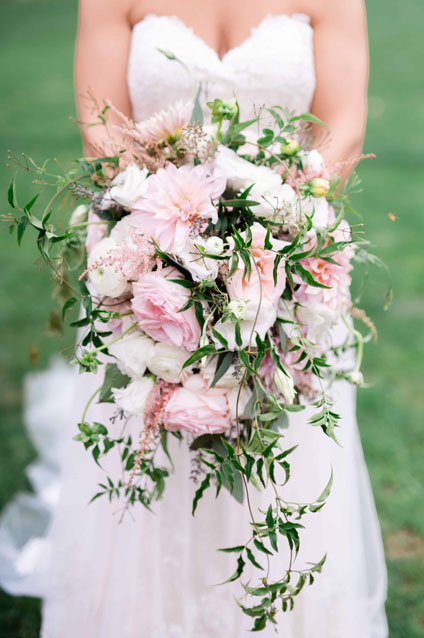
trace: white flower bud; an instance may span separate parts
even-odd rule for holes
[[[349,382],[359,387],[364,385],[364,378],[362,373],[358,370],[353,370],[353,371],[347,374],[346,377]]]
[[[326,196],[329,190],[330,185],[328,180],[321,178],[315,178],[310,181],[310,191],[312,196],[317,198]]]
[[[220,237],[212,236],[207,239],[205,243],[205,249],[207,253],[215,255],[221,255],[224,249],[224,241]]]
[[[293,378],[291,374],[287,372],[283,372],[280,368],[276,368],[274,375],[274,382],[278,390],[282,396],[286,404],[293,404],[295,396],[294,383]]]
[[[74,210],[71,215],[69,223],[69,227],[73,227],[82,224],[87,221],[89,207],[85,205],[78,205]]]
[[[247,302],[241,299],[235,299],[230,302],[227,307],[227,310],[233,314],[236,319],[242,319],[245,317],[247,309]]]

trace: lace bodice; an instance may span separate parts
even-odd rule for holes
[[[218,97],[225,99],[236,96],[239,102],[243,120],[252,117],[256,108],[278,104],[295,113],[309,111],[315,86],[315,77],[313,43],[313,30],[306,15],[267,15],[258,26],[253,28],[249,37],[239,45],[231,49],[222,57],[190,28],[175,16],[159,16],[149,14],[134,26],[129,58],[128,82],[134,118],[139,121],[179,99],[189,99],[201,81],[202,84],[202,102]],[[173,53],[183,65],[166,57],[158,48]]]

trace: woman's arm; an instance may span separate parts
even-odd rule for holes
[[[312,112],[326,123],[330,130],[330,141],[323,149],[323,154],[329,162],[342,162],[357,158],[361,153],[365,130],[367,111],[368,59],[368,45],[365,9],[363,0],[314,0],[313,24],[315,31],[315,51],[317,84],[312,107]],[[341,172],[343,177],[347,177],[354,164],[345,167]],[[322,136],[322,128],[320,132],[316,130],[317,137]]]
[[[85,156],[96,156],[99,146],[108,150],[107,138],[104,126],[86,127],[85,125],[96,121],[97,112],[90,95],[98,101],[99,107],[103,108],[105,99],[110,99],[116,108],[126,115],[132,114],[127,84],[127,68],[131,31],[128,8],[128,3],[123,0],[80,0],[78,29],[75,62],[75,87],[78,116],[81,124]],[[116,115],[108,112],[108,123],[112,125],[118,122]]]

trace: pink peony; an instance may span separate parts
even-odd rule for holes
[[[132,308],[141,330],[157,341],[180,347],[190,351],[197,349],[201,332],[193,306],[181,313],[180,309],[186,305],[189,295],[188,290],[168,280],[182,277],[180,273],[171,266],[158,271],[141,274],[137,282],[133,283],[133,291]]]
[[[277,282],[275,286],[273,276],[274,262],[276,255],[276,251],[284,247],[287,243],[276,239],[271,236],[270,239],[272,244],[273,250],[264,249],[264,244],[267,231],[261,224],[256,222],[251,226],[252,240],[251,253],[256,263],[257,270],[253,263],[250,277],[244,277],[244,263],[240,260],[238,267],[227,284],[227,288],[230,299],[259,300],[261,288],[263,299],[273,303],[277,302],[284,290],[286,282],[284,268],[284,260],[281,261],[278,269]],[[245,232],[241,234],[245,237]]]
[[[227,388],[209,388],[200,375],[191,375],[184,384],[185,385],[174,392],[165,409],[163,421],[165,428],[170,431],[176,431],[183,429],[198,435],[207,433],[212,434],[222,433],[231,426],[231,418],[230,409],[227,397]]]
[[[144,144],[159,144],[174,140],[181,136],[183,129],[189,123],[193,109],[193,101],[184,102],[179,101],[167,108],[162,110],[137,124],[137,128],[140,133],[141,139]]]
[[[221,177],[213,174],[211,167],[205,165],[176,167],[171,163],[166,168],[158,170],[156,174],[149,178],[149,187],[146,195],[135,203],[130,219],[136,231],[154,238],[162,250],[175,253],[182,251],[192,230],[198,233],[205,229],[208,220],[217,223],[217,211],[211,200],[218,198],[225,189],[225,180]]]
[[[89,254],[95,245],[101,241],[104,237],[107,231],[107,223],[100,223],[103,221],[90,209],[88,213],[88,220],[86,241],[85,243],[87,254]]]

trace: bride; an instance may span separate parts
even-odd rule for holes
[[[86,97],[88,91],[101,103],[107,97],[122,112],[141,120],[174,101],[193,97],[187,68],[195,86],[202,84],[202,99],[238,97],[243,120],[252,117],[254,108],[281,104],[294,113],[311,111],[328,124],[331,134],[322,151],[327,161],[339,165],[345,178],[361,151],[366,116],[367,42],[363,0],[264,0],[216,0],[212,2],[188,0],[81,0],[76,60],[76,91],[80,121],[87,123],[93,120],[92,105]],[[205,495],[199,517],[191,519],[190,510],[193,487],[189,480],[190,458],[186,448],[175,443],[176,466],[165,495],[151,513],[141,509],[119,522],[120,515],[105,500],[86,505],[103,474],[69,434],[61,495],[49,535],[50,556],[47,573],[42,638],[240,638],[251,625],[232,600],[238,591],[215,586],[229,575],[227,559],[214,549],[231,545],[248,526],[245,507],[223,496],[216,502]],[[308,410],[292,415],[285,442],[289,446],[299,443],[292,466],[294,476],[287,487],[293,500],[313,498],[327,479],[330,466],[334,469],[335,483],[327,506],[309,522],[303,536],[303,556],[313,562],[328,553],[326,565],[316,584],[300,594],[292,612],[280,615],[277,634],[289,638],[383,638],[388,635],[384,609],[386,575],[380,533],[355,419],[355,392],[342,380],[334,385],[335,410],[342,415],[341,447],[307,424]],[[83,404],[99,383],[94,374],[73,380],[74,401],[67,419],[75,429]],[[107,143],[95,127],[83,128],[85,154],[92,156]],[[104,423],[110,415],[104,405],[94,407],[91,418]],[[183,65],[165,56],[161,50],[173,53]],[[273,627],[263,632],[264,636],[276,635]],[[334,337],[344,339],[341,326]]]

